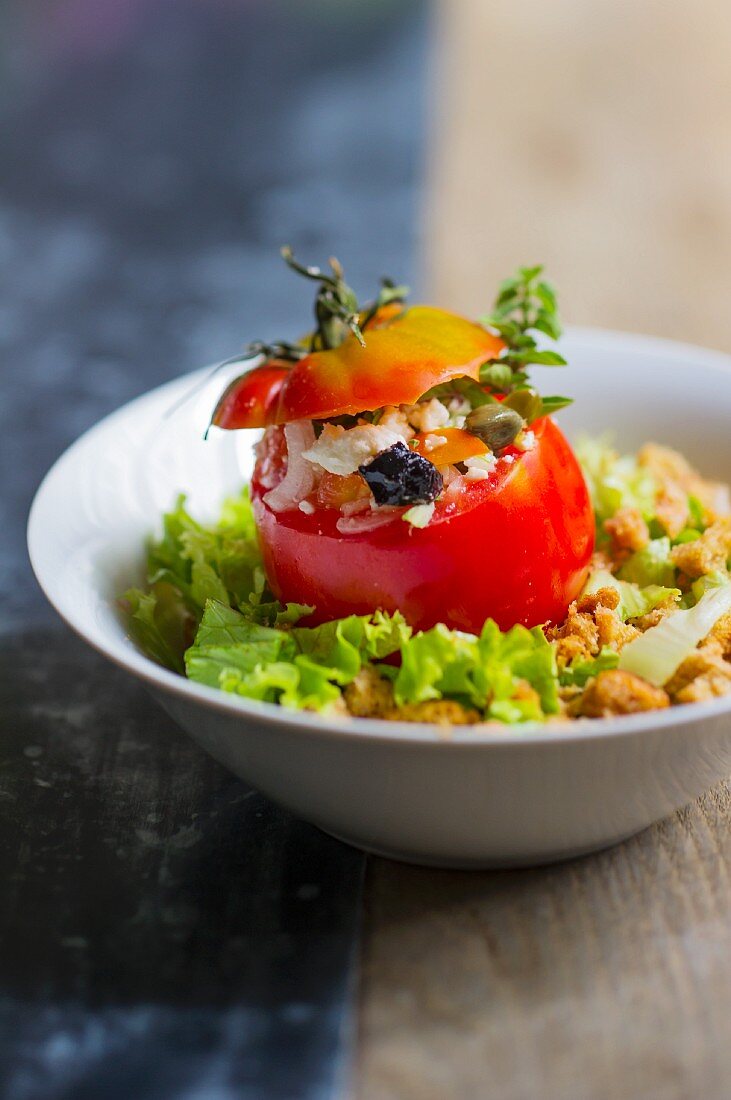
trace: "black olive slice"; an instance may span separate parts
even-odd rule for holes
[[[377,504],[400,506],[430,503],[436,499],[443,487],[443,478],[433,463],[408,447],[403,442],[397,442],[368,463],[360,466],[359,471],[367,483]]]

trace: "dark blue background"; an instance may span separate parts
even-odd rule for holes
[[[421,4],[120,0],[15,0],[0,7],[0,456],[1,460],[0,641],[0,1095],[3,1100],[325,1097],[336,1087],[346,1065],[363,857],[280,812],[199,753],[138,686],[85,648],[56,620],[31,578],[24,547],[24,517],[42,473],[73,438],[110,410],[160,382],[236,350],[251,339],[293,336],[306,325],[311,291],[286,273],[277,252],[286,241],[312,262],[337,253],[355,287],[366,295],[382,274],[413,281],[420,158],[425,13]]]

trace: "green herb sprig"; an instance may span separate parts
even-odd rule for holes
[[[342,265],[333,257],[329,260],[330,272],[323,271],[320,267],[303,265],[296,261],[291,247],[286,246],[281,249],[281,255],[290,268],[299,274],[320,283],[315,300],[316,327],[309,342],[309,351],[326,350],[338,347],[350,332],[365,347],[363,330],[383,306],[392,302],[404,300],[408,294],[408,287],[396,285],[391,279],[383,279],[378,295],[371,304],[361,308],[354,292],[344,280]]]
[[[541,334],[556,341],[562,334],[555,290],[543,277],[543,265],[530,267],[520,267],[515,275],[501,282],[491,314],[481,318],[481,322],[501,337],[505,345],[501,355],[486,362],[480,370],[480,381],[497,394],[507,395],[506,402],[519,410],[528,423],[542,416],[549,415],[572,403],[572,399],[557,395],[542,397],[529,386],[529,377],[526,368],[532,365],[561,366],[566,364],[565,358],[555,350],[539,348],[535,334]]]

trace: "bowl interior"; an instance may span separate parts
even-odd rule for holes
[[[183,491],[194,515],[204,519],[215,517],[222,497],[238,490],[251,471],[256,432],[227,433],[214,430],[203,440],[208,418],[224,380],[220,375],[203,382],[205,371],[176,380],[128,404],[89,431],[68,450],[49,472],[36,496],[29,523],[29,548],[36,575],[50,600],[65,619],[92,644],[145,679],[171,686],[171,676],[138,653],[127,637],[117,601],[126,588],[141,581],[145,539],[159,528],[161,515]],[[706,475],[725,481],[731,472],[731,359],[719,353],[645,337],[577,330],[565,337],[564,349],[570,365],[560,370],[537,369],[536,382],[543,392],[569,394],[576,404],[560,413],[560,423],[571,439],[583,432],[595,436],[610,432],[618,448],[634,449],[649,439],[679,448]],[[212,691],[181,681],[187,691],[210,699]],[[199,386],[197,392],[171,413],[178,401]]]

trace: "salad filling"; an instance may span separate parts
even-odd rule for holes
[[[302,267],[287,253],[288,263],[317,284],[314,333],[295,344],[253,345],[245,354],[251,368],[228,385],[211,420],[219,429],[262,428],[253,480],[240,496],[225,503],[219,523],[202,526],[187,512],[183,496],[164,518],[162,538],[148,546],[147,585],[124,596],[132,637],[151,658],[191,679],[246,698],[329,714],[454,725],[546,723],[651,710],[731,694],[731,512],[727,487],[703,479],[677,451],[649,442],[635,455],[620,455],[605,441],[585,440],[575,454],[551,418],[569,399],[540,396],[528,383],[529,364],[562,365],[563,359],[537,342],[560,334],[553,292],[538,268],[523,268],[500,288],[493,313],[479,324],[429,307],[405,306],[406,289],[385,281],[374,303],[361,309],[334,260],[329,273]]]
[[[148,548],[148,588],[127,592],[132,635],[149,656],[201,683],[252,699],[337,715],[454,724],[549,722],[632,713],[731,694],[731,520],[727,487],[701,479],[677,452],[649,443],[635,456],[620,456],[606,444],[587,441],[578,449],[595,504],[598,542],[588,581],[560,623],[529,629],[518,625],[504,632],[489,620],[478,636],[441,626],[415,633],[400,613],[350,616],[313,627],[300,625],[311,613],[311,607],[277,602],[266,581],[249,492],[226,502],[218,525],[202,526],[187,513],[183,498],[164,521],[164,536]]]

